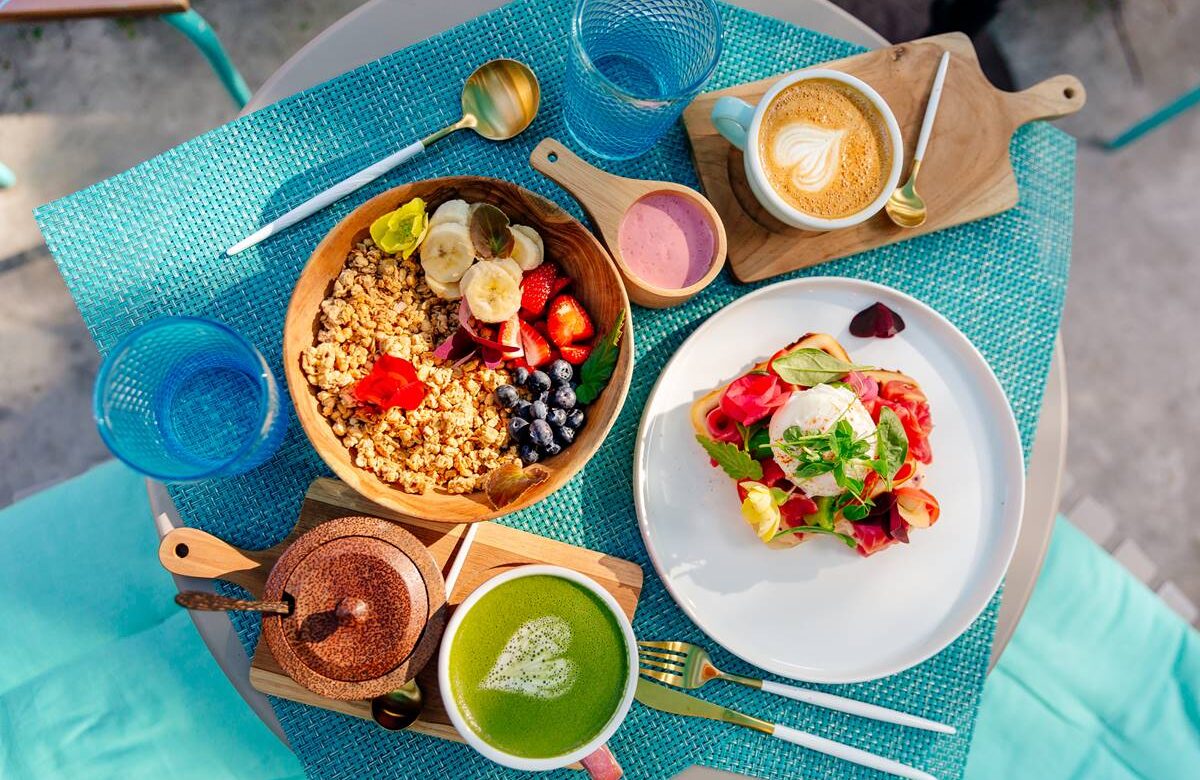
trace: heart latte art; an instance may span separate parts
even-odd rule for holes
[[[790,179],[795,188],[808,192],[821,192],[833,181],[840,164],[842,143],[846,134],[845,130],[824,128],[800,122],[779,129],[774,138],[772,151],[775,164],[790,170]]]
[[[812,216],[829,219],[850,216],[868,207],[882,192],[892,165],[892,155],[884,121],[876,108],[865,96],[849,85],[826,79],[810,79],[794,83],[776,95],[763,114],[758,134],[759,156],[765,176],[772,189],[790,206]]]
[[[569,624],[560,617],[549,615],[523,623],[509,639],[493,666],[480,685],[484,689],[505,691],[542,699],[557,699],[570,691],[576,676],[576,665],[565,656],[571,644],[572,634]]]

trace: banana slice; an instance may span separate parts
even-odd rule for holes
[[[520,284],[505,267],[503,263],[496,261],[480,261],[470,268],[470,274],[460,286],[464,297],[474,316],[479,320],[490,323],[498,323],[506,321],[518,313],[522,296]]]
[[[507,272],[519,285],[523,279],[523,272],[515,261],[510,258],[503,258],[498,260],[481,260],[477,262],[468,269],[460,280],[459,285],[461,289],[465,289],[474,275],[479,272],[480,267],[487,265],[497,267]]]
[[[446,283],[439,282],[427,273],[425,276],[425,282],[436,296],[445,300],[459,300],[462,296],[460,283],[456,282]]]
[[[445,284],[458,282],[474,261],[474,249],[467,226],[463,224],[446,222],[429,229],[420,249],[421,264],[427,276]]]
[[[443,223],[450,223],[467,224],[469,207],[465,200],[455,199],[444,203],[435,210],[429,222],[431,228]]]
[[[522,225],[510,225],[515,241],[511,256],[523,271],[529,271],[537,267],[543,262],[544,254],[544,246],[542,238],[533,228]]]

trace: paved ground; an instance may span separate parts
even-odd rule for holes
[[[1113,134],[1157,105],[1200,83],[1200,61],[1190,55],[1200,31],[1200,4],[1175,0],[1125,0],[1125,26],[1142,75],[1136,80],[1120,48],[1109,4],[1074,0],[1009,0],[991,28],[1020,86],[1062,71],[1080,75],[1089,90],[1088,108],[1060,125],[1080,138],[1077,224],[1072,278],[1063,329],[1070,375],[1071,443],[1069,503],[1086,508],[1084,514],[1117,551],[1152,585],[1170,578],[1195,602],[1200,602],[1200,524],[1190,515],[1188,476],[1200,469],[1200,453],[1188,434],[1200,430],[1200,353],[1192,341],[1200,283],[1191,198],[1200,186],[1200,110],[1125,151],[1108,155],[1086,142]],[[76,473],[105,455],[89,420],[87,401],[97,359],[93,348],[42,244],[29,213],[34,206],[111,175],[233,117],[236,112],[196,51],[157,19],[132,22],[96,21],[0,27],[0,157],[23,178],[20,187],[0,193],[0,349],[7,366],[0,378],[0,506],[35,487]],[[356,5],[356,0],[259,0],[253,7],[227,0],[197,0],[195,6],[212,21],[253,89],[318,31]]]

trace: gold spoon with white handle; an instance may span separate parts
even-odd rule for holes
[[[947,50],[942,55],[929,98],[914,157],[910,176],[904,185],[895,189],[886,204],[885,209],[888,215],[895,224],[904,228],[914,228],[923,224],[928,216],[926,206],[916,189],[916,181],[934,123],[939,104],[950,59],[950,54]]]
[[[540,101],[540,88],[536,76],[526,64],[512,59],[496,59],[483,64],[473,72],[464,85],[461,100],[463,116],[458,121],[413,143],[358,172],[313,197],[274,220],[227,250],[227,256],[233,256],[302,220],[369,183],[395,167],[420,153],[433,143],[458,130],[469,128],[484,138],[495,141],[510,139],[526,129],[536,116]]]

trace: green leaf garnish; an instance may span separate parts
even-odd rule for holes
[[[591,354],[580,368],[580,383],[576,389],[577,402],[581,404],[589,404],[597,398],[614,372],[619,352],[618,346],[623,334],[625,313],[623,309],[619,314],[612,328],[596,345]]]
[[[510,228],[508,216],[493,204],[480,204],[475,207],[471,214],[469,228],[471,239],[478,257],[486,259],[509,257],[516,242]]]
[[[746,451],[731,443],[719,442],[702,435],[697,434],[696,439],[714,461],[734,480],[750,479],[755,480],[761,479],[763,474],[761,464],[753,459]]]
[[[747,444],[748,451],[753,458],[760,459],[772,456],[773,452],[771,446],[769,430],[765,427],[762,427],[750,434]]]
[[[878,474],[886,480],[892,479],[907,459],[909,443],[902,422],[892,409],[884,406],[881,411],[876,433],[877,437],[877,457],[882,469],[872,464]]]
[[[770,493],[774,502],[778,506],[782,506],[792,496],[789,492],[777,487],[770,487]]]
[[[840,379],[850,372],[858,370],[868,370],[873,367],[848,363],[832,356],[822,350],[811,348],[800,348],[775,359],[771,365],[777,374],[787,383],[806,387],[810,387]]]
[[[849,547],[852,549],[857,549],[857,543],[853,538],[846,534],[817,526],[809,526],[798,526],[779,531],[772,537],[772,541],[788,534],[805,533],[814,533],[830,535],[838,538]]]

